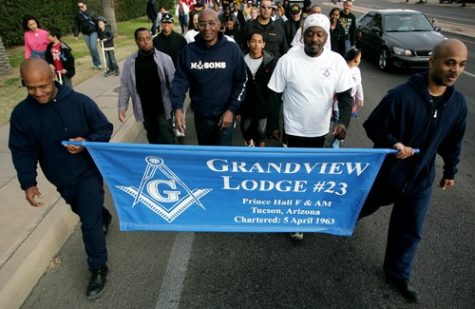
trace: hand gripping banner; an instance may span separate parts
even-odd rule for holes
[[[63,142],[86,146],[88,150],[105,179],[113,198],[122,231],[137,230],[241,232],[318,232],[348,236],[352,233],[362,206],[386,154],[396,152],[389,149],[356,149],[346,148],[338,149],[219,147],[171,145],[156,145],[80,142]]]

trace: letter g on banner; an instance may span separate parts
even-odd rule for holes
[[[172,189],[176,189],[176,184],[174,180],[170,180],[156,179],[158,180],[153,180],[148,183],[147,186],[147,192],[155,199],[160,202],[167,203],[175,202],[179,200],[180,191],[179,193],[179,191],[163,190],[163,191],[166,195],[167,196],[163,196],[160,192],[159,187],[160,184],[164,184],[168,186],[168,187]]]

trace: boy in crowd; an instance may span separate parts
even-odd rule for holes
[[[50,27],[48,38],[50,42],[47,47],[45,58],[49,65],[52,70],[56,73],[58,80],[64,85],[66,85],[73,89],[71,78],[75,75],[75,60],[71,52],[71,48],[65,43],[61,41],[62,34],[60,30],[55,27]]]
[[[277,62],[277,58],[264,51],[265,45],[265,39],[263,33],[255,29],[249,36],[247,40],[247,45],[249,49],[249,53],[245,55],[244,59],[246,64],[248,80],[246,87],[246,95],[240,111],[241,119],[241,130],[247,146],[265,146],[267,122],[267,118],[270,113],[276,111],[279,103],[279,99],[276,93],[269,89],[267,85],[271,77]]]
[[[118,65],[115,58],[114,48],[113,35],[110,25],[107,25],[107,21],[105,17],[101,16],[97,17],[98,32],[98,36],[102,43],[104,53],[105,57],[105,61],[107,66],[107,70],[104,75],[107,77],[112,74],[118,77],[120,73]]]

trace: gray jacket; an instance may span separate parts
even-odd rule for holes
[[[128,57],[124,64],[121,76],[118,103],[118,108],[119,112],[127,110],[129,103],[129,98],[132,98],[132,102],[135,119],[138,121],[144,121],[144,118],[141,101],[136,87],[135,64],[135,60],[137,57],[138,51]],[[169,91],[171,83],[172,82],[175,70],[172,60],[169,56],[155,49],[154,58],[157,64],[158,74],[160,81],[161,93],[165,114],[167,119],[171,119],[171,115],[172,109],[169,97]]]

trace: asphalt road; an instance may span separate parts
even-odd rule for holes
[[[410,305],[386,284],[381,272],[390,206],[360,222],[353,236],[349,238],[307,233],[302,243],[293,243],[286,234],[216,233],[119,232],[117,221],[113,222],[108,238],[110,275],[106,293],[96,301],[88,301],[84,294],[88,278],[87,267],[80,232],[75,232],[52,263],[51,268],[39,282],[21,308],[299,308],[475,308],[475,270],[474,255],[475,221],[473,179],[475,175],[474,144],[474,76],[464,74],[456,85],[467,97],[469,104],[468,128],[456,187],[446,193],[435,189],[432,206],[426,222],[425,236],[420,246],[411,282],[421,291],[421,302],[418,306]],[[413,72],[393,73],[381,73],[374,64],[364,60],[361,66],[365,92],[365,106],[353,122],[344,147],[371,147],[360,125],[388,89],[406,80]],[[193,130],[189,128],[186,142],[193,142]],[[475,49],[471,40],[469,47],[471,60]],[[107,208],[113,209],[110,197],[107,197]],[[437,161],[439,179],[442,163]],[[366,0],[358,0],[359,6]]]

